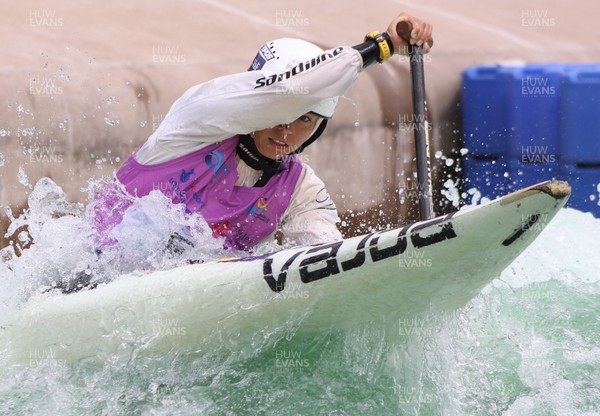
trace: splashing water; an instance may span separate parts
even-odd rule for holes
[[[0,293],[13,293],[11,297],[2,297],[4,306],[13,306],[24,301],[34,293],[65,285],[74,280],[83,273],[93,277],[92,283],[108,282],[119,276],[136,270],[147,271],[171,269],[190,260],[201,261],[223,256],[222,242],[213,238],[206,222],[198,215],[184,216],[181,206],[172,204],[160,191],[154,191],[145,197],[135,200],[128,212],[134,219],[128,228],[116,226],[114,232],[119,232],[119,245],[99,248],[93,222],[93,204],[88,205],[87,210],[82,204],[67,202],[65,192],[49,178],[42,178],[36,184],[28,199],[29,208],[17,218],[12,217],[12,211],[6,207],[11,222],[5,236],[17,235],[21,245],[11,244],[0,252],[0,276]],[[113,181],[101,179],[90,181],[87,190],[90,197],[106,188]],[[169,240],[176,231],[181,237],[179,246],[169,245]],[[20,249],[23,245],[27,246],[32,243],[27,249]]]
[[[47,356],[33,357],[31,365],[0,370],[0,414],[67,415],[95,414],[128,415],[148,414],[213,415],[264,414],[291,415],[329,414],[334,415],[595,415],[600,413],[600,318],[597,311],[600,303],[600,244],[596,236],[600,234],[600,220],[571,209],[563,209],[537,240],[506,270],[466,306],[446,315],[431,312],[411,319],[388,315],[348,330],[334,330],[307,338],[296,335],[293,329],[300,324],[301,316],[274,334],[275,342],[249,345],[229,345],[209,351],[175,351],[156,357],[131,355],[107,357],[99,368],[81,363],[68,364]],[[14,246],[4,250],[0,267],[0,314],[14,314],[30,294],[66,276],[71,278],[74,270],[90,269],[100,279],[111,280],[130,270],[169,269],[182,260],[201,253],[211,258],[223,255],[218,242],[200,225],[192,236],[205,244],[181,257],[165,254],[163,234],[197,224],[198,218],[182,220],[180,213],[159,192],[138,200],[135,209],[141,224],[151,215],[157,218],[156,233],[143,226],[119,252],[105,251],[98,257],[87,208],[66,201],[63,190],[46,178],[36,184],[30,196],[28,211],[13,220],[8,231],[20,233],[26,226],[25,240],[33,240],[33,245],[17,254]],[[92,183],[88,191],[95,192],[105,183]]]
[[[27,187],[31,188],[31,186],[29,182],[29,179],[23,167],[19,167],[18,174],[18,179],[21,184]]]
[[[354,124],[353,122],[354,127],[359,127],[360,125],[360,112],[359,107],[355,101],[350,98],[345,96],[341,96],[340,98],[349,102],[353,107],[356,117]]]

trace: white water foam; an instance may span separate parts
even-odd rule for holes
[[[83,274],[92,276],[92,283],[101,283],[110,281],[121,275],[135,271],[143,272],[170,269],[191,261],[204,261],[226,256],[232,256],[232,252],[224,251],[222,238],[213,239],[211,230],[200,215],[184,215],[181,206],[172,204],[160,191],[151,192],[148,196],[137,199],[128,211],[130,217],[129,228],[116,227],[115,232],[119,232],[119,244],[99,250],[92,221],[93,210],[78,203],[68,202],[62,189],[49,178],[42,178],[37,182],[28,199],[29,208],[15,219],[11,213],[12,220],[6,232],[6,237],[17,236],[18,243],[14,242],[0,252],[0,308],[14,308],[35,293],[42,292],[57,286],[64,286]],[[173,250],[167,250],[170,237],[176,232],[185,237],[185,242],[181,243]],[[91,180],[86,191],[91,194],[107,184],[108,180]],[[235,253],[238,257],[243,253]]]
[[[178,352],[143,360],[135,356],[109,356],[101,369],[88,368],[83,364],[73,367],[41,355],[30,368],[16,369],[0,385],[0,414],[115,414],[262,414],[397,414],[594,415],[600,414],[599,319],[600,290],[599,219],[571,209],[562,209],[524,253],[466,306],[448,315],[428,314],[409,320],[392,317],[344,332],[325,333],[312,339],[300,339],[282,327],[279,342],[259,345],[241,356],[228,350],[185,354]],[[10,231],[20,231],[24,224],[34,244],[17,256],[14,248],[3,251],[7,259],[0,263],[0,313],[9,314],[35,292],[85,266],[103,278],[110,279],[129,269],[169,268],[177,260],[157,249],[162,241],[142,232],[141,237],[131,237],[132,250],[140,243],[150,256],[115,253],[124,263],[92,263],[96,257],[90,226],[82,206],[66,202],[62,190],[50,181],[42,181],[32,190],[29,212],[13,220]],[[163,217],[165,231],[184,224],[158,194],[140,202],[140,211]],[[283,367],[286,357],[294,357],[302,366]],[[216,249],[210,235],[208,250]]]

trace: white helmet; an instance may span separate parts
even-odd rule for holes
[[[261,47],[249,69],[250,71],[257,70],[267,70],[275,74],[283,73],[293,68],[300,63],[308,61],[324,53],[324,50],[314,44],[304,40],[291,38],[284,38],[271,41]],[[321,101],[314,106],[310,111],[321,117],[328,119],[332,117],[339,98],[340,97],[332,97]]]

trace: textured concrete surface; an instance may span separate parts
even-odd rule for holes
[[[176,98],[191,85],[222,75],[246,69],[255,52],[266,40],[287,36],[301,37],[326,46],[357,44],[370,29],[383,30],[400,11],[407,11],[434,24],[435,49],[426,59],[426,84],[434,125],[434,149],[449,154],[460,136],[460,72],[468,66],[510,60],[533,62],[579,62],[600,61],[598,13],[600,4],[594,0],[582,0],[576,3],[563,0],[492,0],[484,2],[431,0],[426,2],[383,0],[376,4],[352,0],[249,1],[245,0],[130,0],[126,1],[4,0],[0,6],[1,63],[0,68],[0,203],[14,208],[25,203],[30,188],[41,176],[50,176],[66,190],[70,200],[85,200],[80,190],[90,176],[110,175],[130,153],[148,137]],[[405,184],[412,167],[412,133],[398,128],[410,113],[409,71],[406,58],[393,57],[392,62],[367,70],[343,101],[325,137],[304,156],[326,182],[341,211],[371,208],[383,202],[384,221],[401,222],[414,217],[407,205],[397,205],[397,189]],[[17,180],[20,167],[29,179]],[[438,186],[442,168],[436,169]]]

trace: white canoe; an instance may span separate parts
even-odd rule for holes
[[[391,314],[408,319],[432,307],[444,311],[455,310],[478,294],[480,290],[503,270],[533,241],[568,199],[571,190],[566,182],[548,181],[510,194],[485,204],[400,228],[347,239],[336,243],[286,249],[267,255],[184,266],[172,270],[125,276],[95,289],[67,295],[47,294],[30,299],[22,311],[7,322],[0,322],[0,364],[33,365],[47,359],[71,362],[104,359],[112,355],[135,351],[162,353],[168,351],[191,352],[217,345],[250,345],[262,342],[271,334],[293,324],[295,332],[310,332],[349,327]]]

